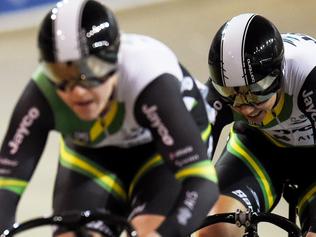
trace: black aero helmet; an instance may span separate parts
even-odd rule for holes
[[[64,0],[57,3],[55,7],[46,15],[40,26],[38,37],[38,45],[40,52],[40,59],[46,62],[63,62],[74,61],[92,55],[109,63],[116,63],[120,40],[119,28],[115,17],[111,11],[98,0]]]
[[[260,15],[252,14],[241,14],[228,21],[219,29],[214,37],[209,50],[208,61],[211,80],[216,89],[229,87],[233,88],[244,87],[249,87],[249,91],[255,94],[268,94],[274,92],[279,88],[282,75],[282,63],[284,56],[284,51],[283,42],[280,34],[276,27],[268,20]]]

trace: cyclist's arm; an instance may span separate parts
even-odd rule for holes
[[[209,79],[206,83],[207,87],[209,88],[209,92],[207,100],[210,106],[214,108],[216,111],[216,117],[215,122],[212,129],[213,145],[212,151],[214,156],[214,153],[217,145],[222,131],[225,125],[226,125],[234,121],[233,113],[231,108],[223,101],[218,93],[215,89]]]
[[[46,100],[38,89],[33,81],[30,81],[18,101],[11,116],[10,122],[1,147],[0,154],[0,231],[12,224],[15,219],[15,215],[17,204],[22,194],[25,189],[42,153],[47,138],[48,132],[53,126],[53,117]]]
[[[175,174],[176,178],[182,181],[182,188],[179,194],[178,200],[162,224],[156,231],[163,236],[186,236],[201,223],[218,196],[218,191],[216,183],[216,176],[211,162],[207,157],[207,149],[201,138],[200,132],[191,115],[186,108],[181,95],[179,81],[173,76],[169,74],[163,74],[146,87],[137,100],[135,111],[136,119],[141,125],[150,129],[157,144],[158,150]]]

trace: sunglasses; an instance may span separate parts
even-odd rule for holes
[[[90,56],[90,57],[76,61],[69,62],[65,63],[43,63],[44,70],[48,77],[50,82],[59,90],[64,91],[73,89],[77,85],[81,86],[85,88],[91,88],[99,86],[105,82],[117,72],[117,64],[108,63],[94,56]]]
[[[248,94],[238,94],[234,97],[232,98],[228,98],[228,104],[234,107],[239,107],[243,105],[246,105],[257,106],[269,100],[275,93],[270,93],[266,95],[262,96],[255,95],[250,93],[246,93]]]
[[[116,70],[113,70],[109,72],[104,76],[100,78],[93,77],[87,78],[83,75],[79,78],[71,80],[66,80],[62,82],[58,83],[55,82],[51,80],[49,81],[59,90],[64,91],[71,90],[76,86],[80,86],[86,88],[92,88],[97,87],[104,83],[105,82],[114,74],[115,74]]]
[[[219,93],[225,102],[232,106],[237,107],[243,105],[257,105],[262,103],[268,100],[276,93],[279,83],[279,79],[281,75],[280,70],[275,70],[267,76],[262,79],[256,83],[249,85],[245,86],[233,87],[227,87],[221,86],[217,84],[212,81],[212,83],[217,92]]]

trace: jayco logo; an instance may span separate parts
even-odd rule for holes
[[[304,99],[305,100],[303,100],[306,107],[306,112],[308,112],[310,116],[314,123],[314,127],[316,127],[316,111],[315,106],[312,99],[311,95],[313,95],[313,91],[306,92],[306,90],[304,90],[302,94],[302,95]]]
[[[155,105],[148,107],[147,105],[143,105],[142,108],[143,113],[144,113],[151,123],[151,127],[156,128],[159,135],[162,139],[162,140],[165,145],[172,146],[174,143],[174,141],[165,125],[163,123],[157,112],[157,106]]]
[[[38,109],[34,107],[32,107],[28,112],[22,119],[22,120],[19,125],[19,127],[16,132],[12,140],[9,141],[8,145],[11,149],[10,150],[10,154],[12,155],[16,154],[19,149],[19,148],[25,137],[26,135],[27,137],[30,133],[29,128],[33,123],[40,115],[40,113]]]

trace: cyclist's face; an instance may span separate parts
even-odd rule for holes
[[[86,121],[90,121],[97,118],[100,114],[100,113],[104,111],[109,103],[110,98],[114,91],[118,78],[117,73],[113,75],[103,83],[100,85],[95,87],[89,88],[84,87],[79,85],[76,85],[72,88],[67,89],[63,91],[64,90],[57,90],[58,94],[61,98],[77,115],[81,119]]]
[[[233,109],[239,113],[240,113],[250,122],[256,124],[260,124],[263,120],[268,112],[272,110],[273,107],[276,102],[277,97],[277,93],[273,95],[267,100],[261,103],[255,104],[244,104],[237,106],[233,106]]]

